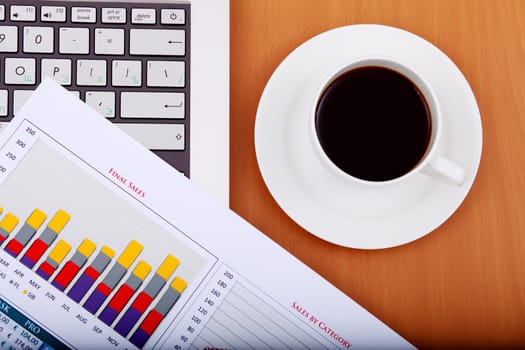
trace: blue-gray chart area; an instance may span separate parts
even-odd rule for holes
[[[0,297],[0,350],[39,350],[62,349],[68,349],[70,348],[45,330],[43,327],[27,317],[16,309],[10,304]]]

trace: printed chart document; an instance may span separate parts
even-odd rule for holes
[[[249,224],[51,80],[45,80],[0,137],[0,349],[310,349],[413,348],[403,338]]]

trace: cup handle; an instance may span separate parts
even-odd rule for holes
[[[443,157],[439,156],[434,156],[422,171],[434,177],[440,177],[451,181],[457,185],[462,185],[466,179],[466,175],[465,171],[456,164],[449,160]]]

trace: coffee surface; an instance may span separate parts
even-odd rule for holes
[[[354,69],[341,75],[325,89],[316,108],[315,125],[320,144],[327,155],[335,165],[348,174],[361,179],[371,181],[385,181],[397,178],[407,173],[416,166],[425,154],[429,144],[432,127],[430,112],[425,98],[414,83],[402,74],[386,68],[373,66]]]

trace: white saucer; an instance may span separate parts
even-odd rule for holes
[[[293,51],[273,73],[260,99],[255,123],[255,143],[257,159],[264,181],[275,200],[292,219],[309,232],[329,242],[348,247],[366,249],[386,248],[408,243],[429,233],[450,217],[460,205],[471,188],[479,166],[482,144],[482,132],[480,116],[475,97],[461,72],[445,54],[424,39],[403,30],[379,25],[352,25],[331,30],[312,38]],[[339,174],[332,173],[320,164],[308,137],[308,101],[301,101],[301,91],[308,85],[309,77],[352,59],[369,55],[394,57],[418,70],[434,89],[443,111],[443,141],[439,153],[459,165],[467,174],[467,178],[461,187],[423,174],[417,174],[405,182],[390,186],[366,186],[349,182]]]

